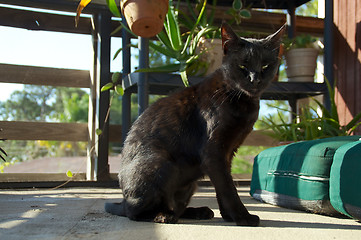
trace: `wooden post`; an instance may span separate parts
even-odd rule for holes
[[[93,36],[94,58],[94,66],[92,78],[92,91],[90,101],[92,108],[89,108],[91,121],[89,121],[89,131],[90,145],[88,151],[88,162],[90,165],[87,169],[87,179],[100,181],[109,179],[108,149],[109,147],[109,119],[106,119],[109,106],[109,91],[101,92],[100,88],[110,81],[110,49],[111,17],[110,13],[107,10],[93,15],[92,24],[93,22]],[[96,129],[102,129],[102,134],[98,136],[94,133]]]
[[[140,75],[138,83],[138,116],[140,116],[145,110],[148,106],[148,74],[146,73],[140,73]],[[140,37],[138,38],[139,44],[138,43],[139,51],[139,67],[140,69],[149,68],[149,39]]]
[[[294,1],[289,1],[288,4],[287,15],[286,20],[287,18],[287,26],[288,38],[292,39],[291,38],[295,37],[295,28],[296,24],[295,9]],[[297,99],[293,98],[290,98],[288,101],[292,112],[297,113]],[[291,119],[294,120],[296,116],[293,114],[291,114]]]
[[[122,145],[123,145],[131,124],[131,93],[128,89],[124,89],[124,93],[122,97]],[[129,45],[130,43],[130,34],[124,29],[122,29],[122,51],[123,73],[123,77],[126,77],[131,71],[131,49]],[[126,27],[127,25],[127,21],[126,23],[125,17],[122,17],[122,22]]]
[[[287,28],[288,36],[289,38],[293,38],[295,35],[296,18],[295,11],[295,6],[294,1],[290,1],[288,2],[287,17]]]
[[[97,49],[98,38],[95,21],[95,16],[93,16],[91,20],[92,20],[92,36],[93,58],[93,66],[90,70],[90,74],[91,78],[90,87],[89,101],[88,110],[88,135],[87,158],[87,166],[86,179],[89,181],[96,180],[96,171],[95,167],[97,160],[97,155],[95,151],[96,135],[95,130],[96,132],[96,96],[97,88],[96,84],[97,68],[97,61],[98,51],[97,53],[98,47]]]
[[[329,1],[325,0],[325,8],[324,29],[324,73],[325,77],[329,82],[331,86],[334,86],[333,61],[333,37],[334,39],[333,32],[334,27],[333,18],[333,1]],[[328,110],[331,110],[331,104],[329,92],[327,91],[324,95],[324,101],[325,105]]]

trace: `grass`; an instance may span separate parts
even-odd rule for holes
[[[253,158],[268,147],[260,146],[241,146],[236,153],[233,159],[232,166],[232,174],[237,174],[252,173],[253,165]]]

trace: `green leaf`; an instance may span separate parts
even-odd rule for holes
[[[203,4],[198,17],[194,27],[194,29],[196,28],[202,18],[206,8],[207,1],[205,0],[203,3]]]
[[[354,126],[349,129],[348,128],[349,134],[353,133],[356,129],[357,127],[361,125],[361,122],[358,123],[354,125]]]
[[[187,49],[190,44],[194,33],[197,26],[202,18],[206,7],[207,1],[205,0],[203,3],[203,4],[198,17],[196,22],[190,32],[189,36],[187,38],[186,42],[183,47],[183,51],[182,49],[181,54],[185,54]]]
[[[111,36],[113,36],[124,28],[123,27],[122,25],[119,25],[116,29],[111,32]]]
[[[73,176],[72,172],[69,170],[66,172],[67,177],[72,178]]]
[[[353,128],[354,128],[355,125],[359,125],[361,123],[357,123],[360,121],[361,117],[361,112],[360,112],[346,125],[346,129],[347,131]]]
[[[117,17],[121,17],[121,15],[117,6],[115,0],[106,0],[108,7],[112,14]]]
[[[152,48],[156,51],[166,56],[173,58],[177,58],[177,53],[171,48],[166,48],[153,43],[154,42],[149,42],[149,46]]]
[[[251,18],[251,12],[247,9],[242,9],[241,11],[240,9],[239,15],[243,18],[247,19]]]
[[[119,48],[114,55],[113,60],[115,60],[121,52],[122,50],[122,48]]]
[[[102,134],[102,130],[100,129],[96,129],[95,133],[97,134],[95,135],[99,135],[98,136]]]
[[[209,33],[210,32],[212,32],[216,30],[218,28],[212,27],[207,27],[202,29],[201,29],[194,38],[194,40],[193,40],[191,45],[190,46],[189,51],[190,55],[193,55],[195,52],[195,50],[199,41],[201,38],[203,36]]]
[[[124,24],[122,21],[119,21],[119,23],[122,27],[123,28],[134,37],[137,38],[139,37],[136,35],[125,25]]]
[[[123,96],[124,92],[124,88],[123,90],[122,85],[119,84],[115,86],[115,91],[118,95]]]
[[[114,87],[114,84],[111,82],[106,84],[101,88],[101,92],[106,91]]]
[[[167,49],[173,50],[170,40],[168,37],[168,36],[164,30],[161,31],[161,32],[157,34],[157,37],[160,42],[164,44]]]
[[[182,16],[182,18],[179,18],[179,21],[182,26],[184,26],[189,29],[192,29],[194,24],[194,20],[196,19],[195,17],[193,21],[191,18],[187,15],[189,14],[186,14],[180,10],[179,11]]]
[[[182,41],[180,33],[180,31],[174,8],[170,6],[168,9],[168,12],[166,16],[166,22],[167,28],[166,26],[167,35],[168,35],[173,49],[177,51],[180,51],[178,50],[182,49]]]
[[[186,71],[181,71],[180,74],[181,78],[183,82],[186,87],[189,87],[189,84],[187,75]]]
[[[112,75],[112,80],[111,78],[112,83],[115,83],[113,84],[117,83],[121,76],[121,73],[119,72],[114,72]]]
[[[232,4],[233,9],[238,10],[240,10],[242,8],[242,4],[241,0],[234,0]]]

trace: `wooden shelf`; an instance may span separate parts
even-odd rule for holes
[[[261,98],[265,100],[291,100],[305,98],[311,96],[319,95],[325,93],[327,89],[325,84],[321,83],[305,82],[272,82],[268,88],[266,89]],[[178,74],[156,73],[148,73],[148,78],[149,94],[162,95],[167,95],[172,92],[184,87],[182,80]],[[123,78],[123,88],[127,91],[133,93],[137,93],[137,88],[140,77],[140,73],[131,73]],[[196,84],[202,81],[203,78],[199,77],[189,77],[190,86]]]

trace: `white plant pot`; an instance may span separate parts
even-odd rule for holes
[[[220,39],[207,39],[202,37],[198,43],[196,53],[201,53],[200,60],[208,63],[208,68],[205,74],[206,75],[208,75],[212,73],[222,65],[223,52],[222,47],[222,40]]]
[[[293,49],[289,50],[285,53],[286,63],[286,73],[289,81],[298,82],[313,82],[314,80],[315,71],[317,66],[317,62],[318,50],[311,48],[299,48],[297,49]]]

